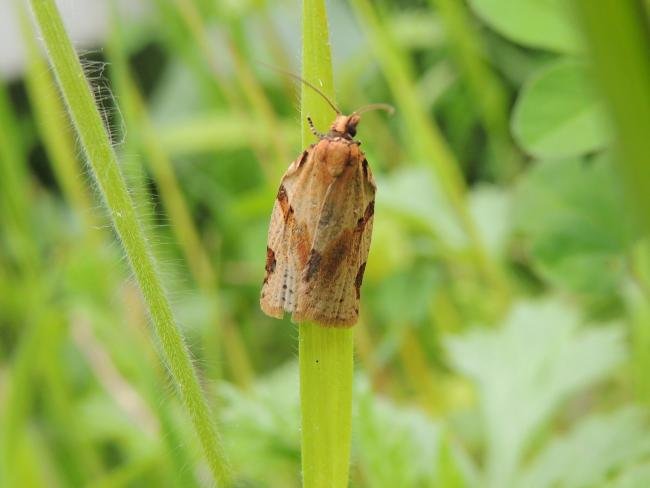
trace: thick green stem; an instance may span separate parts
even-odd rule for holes
[[[616,162],[626,186],[630,207],[647,234],[650,229],[650,166],[648,162],[648,136],[650,132],[650,32],[647,21],[647,8],[642,0],[604,0],[597,2],[578,0],[575,4],[592,59],[595,78],[604,96],[616,136]],[[646,237],[630,254],[631,268],[639,287],[638,293],[631,287],[627,294],[632,330],[632,347],[631,364],[638,400],[650,404],[650,383],[648,379],[648,367],[650,363],[650,258],[650,245]]]
[[[229,473],[215,426],[192,364],[189,351],[177,326],[142,228],[137,218],[136,213],[100,115],[79,61],[65,30],[59,13],[53,0],[31,0],[31,4],[46,47],[67,108],[75,127],[89,167],[108,210],[129,262],[143,294],[160,347],[163,358],[167,365],[199,437],[209,466],[215,479],[222,484],[229,483]]]
[[[353,338],[352,329],[328,328],[306,323],[300,325],[299,350],[302,426],[302,471],[304,488],[339,488],[348,486],[351,428],[353,353]]]
[[[617,162],[628,189],[628,196],[646,230],[650,230],[650,166],[648,162],[648,135],[650,131],[650,31],[647,20],[647,11],[642,0],[604,0],[597,2],[580,0],[575,3],[593,61],[594,74],[605,98],[615,133],[618,153]]]
[[[324,328],[314,324],[299,325],[299,353],[302,425],[302,462],[303,484],[305,488],[338,488],[348,486],[351,428],[353,359],[353,335],[351,329]],[[325,2],[321,0],[303,0],[303,28],[302,77],[315,85],[333,100],[333,81]],[[335,115],[325,101],[311,89],[303,87],[301,99],[302,138],[304,147],[314,140],[305,118],[310,116],[319,130],[325,131]]]

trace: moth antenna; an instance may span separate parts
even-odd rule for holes
[[[322,139],[326,137],[326,135],[318,131],[315,127],[311,118],[312,117],[307,117],[307,121],[311,131],[314,135],[320,139]]]
[[[354,111],[353,114],[360,115],[363,113],[374,110],[383,110],[387,112],[391,115],[395,112],[395,108],[392,105],[384,103],[375,103],[373,104],[365,105]]]
[[[343,114],[336,106],[321,90],[311,83],[298,75],[288,71],[276,67],[260,61],[256,62],[268,68],[285,75],[290,77],[298,81],[311,88],[323,98],[338,115]]]

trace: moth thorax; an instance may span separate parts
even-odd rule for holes
[[[346,138],[353,138],[356,134],[356,128],[360,120],[359,114],[345,115],[339,114],[336,118],[330,128],[330,132],[333,134],[342,136]]]

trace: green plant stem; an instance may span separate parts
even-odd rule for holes
[[[647,233],[650,229],[650,167],[648,163],[650,124],[650,32],[647,21],[647,4],[640,0],[604,0],[596,3],[585,0],[577,0],[577,12],[593,62],[593,69],[605,99],[616,135],[617,163],[626,187],[632,210]],[[632,337],[631,364],[637,398],[646,404],[650,404],[650,384],[648,377],[650,334],[650,245],[646,237],[630,253],[631,270],[639,286],[638,294],[633,288],[627,293]]]
[[[109,47],[109,53],[113,68],[115,83],[119,93],[127,126],[136,128],[136,142],[146,156],[148,167],[158,187],[163,204],[173,227],[174,234],[179,244],[192,275],[201,291],[210,301],[210,330],[214,329],[218,334],[208,334],[212,342],[215,335],[221,339],[226,350],[229,365],[237,384],[242,387],[250,386],[254,375],[251,361],[238,330],[222,315],[219,301],[217,273],[202,242],[184,198],[171,161],[165,150],[160,144],[144,101],[129,71],[128,64],[124,54],[123,37],[119,23],[114,21],[114,30]]]
[[[202,246],[199,234],[192,221],[191,215],[184,198],[171,161],[158,142],[154,128],[141,95],[129,71],[122,44],[122,33],[117,31],[119,23],[114,21],[115,31],[111,37],[108,51],[112,64],[114,75],[113,79],[119,94],[127,126],[135,128],[137,147],[145,154],[148,167],[159,189],[163,205],[173,226],[173,231],[186,259],[190,272],[199,286],[212,292],[216,285],[216,277],[207,252]]]
[[[230,477],[220,440],[191,361],[190,353],[176,324],[142,228],[138,220],[113,150],[80,63],[68,37],[56,6],[52,0],[30,0],[38,24],[66,105],[75,127],[88,164],[104,201],[145,300],[163,357],[173,378],[200,440],[210,469],[217,483],[228,484]]]
[[[303,488],[340,488],[348,485],[351,430],[353,364],[353,335],[351,329],[324,328],[314,324],[305,323],[299,325],[300,392],[302,424],[301,435]],[[303,30],[302,77],[318,86],[327,96],[333,98],[333,82],[326,10],[324,0],[304,0],[302,15]],[[302,139],[305,147],[314,140],[306,121],[307,116],[311,116],[317,128],[326,130],[335,115],[325,101],[310,89],[303,86],[301,100]]]
[[[646,406],[650,406],[650,378],[647,373],[650,369],[650,245],[646,239],[638,243],[630,252],[630,266],[636,287],[631,283],[625,293],[631,338],[630,363],[630,372],[633,380],[634,392],[637,400]]]
[[[304,488],[339,488],[348,486],[351,429],[352,384],[353,362],[353,336],[352,329],[326,328],[313,324],[305,323],[300,325],[299,346],[301,412],[302,416],[302,471]]]
[[[303,0],[302,23],[302,34],[303,38],[302,51],[302,77],[317,87],[333,101],[335,97],[326,8],[323,0]],[[322,132],[326,131],[336,115],[320,95],[310,88],[301,85],[301,126],[302,142],[305,147],[314,141],[314,137],[307,122],[307,116],[311,117],[315,127]]]
[[[618,153],[617,161],[628,189],[631,201],[646,231],[650,231],[650,173],[648,136],[650,132],[650,31],[648,25],[647,8],[643,0],[603,0],[595,3],[588,0],[577,0],[576,5],[587,43],[592,56],[596,80],[602,89],[615,131]]]

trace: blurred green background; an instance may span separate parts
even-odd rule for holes
[[[650,192],[642,170],[648,156],[650,71],[647,1],[604,2],[590,16],[588,2],[481,0],[332,1],[328,5],[338,106],[348,112],[369,102],[389,102],[398,109],[391,119],[378,112],[366,114],[358,132],[378,183],[374,236],[362,296],[362,320],[355,328],[356,365],[351,482],[352,487],[650,487],[650,255],[644,235]],[[78,46],[179,319],[220,426],[239,487],[289,487],[301,484],[296,325],[264,317],[257,304],[264,270],[267,225],[280,176],[300,151],[299,86],[260,63],[300,73],[300,5],[295,1],[143,0],[122,5],[104,0],[80,16],[81,2],[61,2],[72,38]],[[196,439],[156,353],[139,293],[96,194],[31,22],[1,7],[22,58],[0,83],[0,455],[17,487],[76,487],[205,486],[208,476]]]

